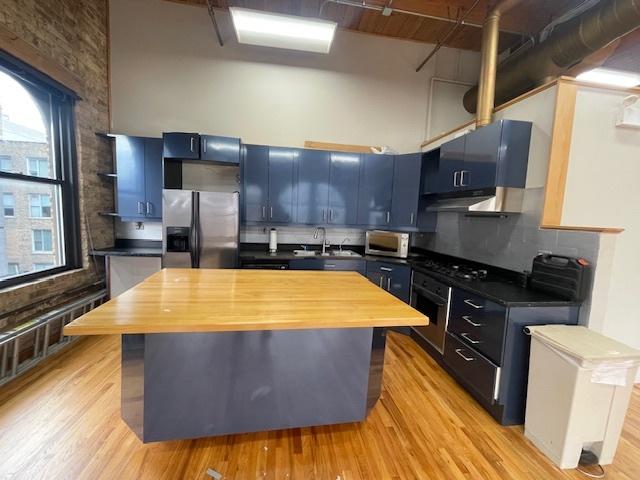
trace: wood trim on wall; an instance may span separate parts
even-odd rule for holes
[[[359,145],[342,144],[325,142],[311,141],[307,140],[304,144],[304,148],[337,151],[353,153],[373,153],[372,148],[380,149],[379,147],[375,147]]]
[[[78,96],[83,97],[84,93],[83,82],[73,73],[58,63],[46,57],[35,47],[25,41],[4,26],[0,25],[0,49],[4,50],[8,53],[50,77],[61,84],[75,92]]]

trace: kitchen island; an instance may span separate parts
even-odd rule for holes
[[[363,421],[380,396],[385,342],[385,326],[427,325],[427,317],[353,272],[183,269],[164,269],[131,289],[70,323],[64,329],[65,335],[122,334],[122,417],[143,442],[159,441]]]

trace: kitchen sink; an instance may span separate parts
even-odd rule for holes
[[[311,257],[315,256],[319,254],[319,252],[312,250],[294,250],[293,252],[295,256],[307,257]]]
[[[349,250],[331,250],[330,253],[331,256],[335,256],[354,257],[361,257],[361,255],[353,251]]]

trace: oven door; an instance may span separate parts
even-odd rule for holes
[[[412,285],[411,300],[411,306],[429,318],[429,324],[426,326],[417,326],[412,328],[430,343],[440,352],[444,353],[444,340],[448,315],[449,305],[450,289],[447,289],[447,299],[443,298],[418,285]]]

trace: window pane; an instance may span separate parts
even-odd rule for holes
[[[11,217],[15,216],[15,202],[14,197],[12,193],[5,193],[3,192],[2,196],[3,212],[4,217]]]
[[[42,177],[55,178],[55,173],[51,143],[50,120],[50,104],[46,97],[37,98],[12,77],[0,70],[0,137],[0,170]]]
[[[18,275],[60,266],[64,264],[63,251],[61,244],[62,222],[60,212],[60,186],[34,182],[0,179],[0,189],[3,201],[3,210],[7,210],[5,200],[12,197],[14,216],[0,215],[0,277],[5,279]]]

